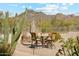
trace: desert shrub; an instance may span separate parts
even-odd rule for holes
[[[68,38],[68,40],[66,42],[64,40],[61,51],[62,51],[62,53],[64,56],[79,56],[79,38],[77,37],[76,39],[73,39],[73,38]],[[58,53],[58,52],[57,53]],[[60,53],[60,52],[59,52]],[[58,55],[58,54],[57,55]]]

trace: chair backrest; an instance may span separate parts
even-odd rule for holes
[[[51,33],[51,39],[54,41],[58,41],[61,37],[62,36],[58,33]]]
[[[32,32],[31,33],[31,38],[32,40],[36,40],[36,37],[37,39],[36,33]]]

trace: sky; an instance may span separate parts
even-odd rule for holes
[[[18,14],[22,13],[27,7],[27,9],[31,9],[38,12],[44,12],[46,14],[50,15],[59,13],[68,14],[74,14],[79,15],[79,3],[0,3],[0,11],[8,11],[10,14],[10,16],[14,16],[17,12]]]

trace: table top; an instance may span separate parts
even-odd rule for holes
[[[49,36],[49,33],[38,33],[37,36]]]

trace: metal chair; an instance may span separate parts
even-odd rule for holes
[[[37,38],[36,33],[32,32],[31,33],[31,40],[32,40],[31,44],[31,48],[36,48],[34,47],[38,45],[37,40]]]

